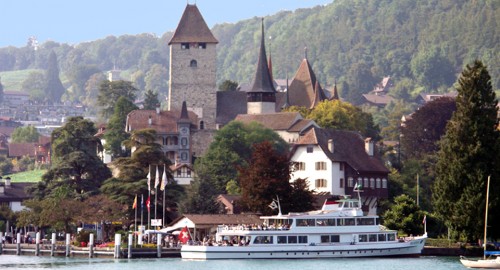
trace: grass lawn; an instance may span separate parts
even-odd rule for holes
[[[34,170],[32,171],[28,171],[7,175],[3,176],[3,178],[8,177],[10,177],[12,182],[38,182],[41,180],[42,176],[46,171],[47,170]]]

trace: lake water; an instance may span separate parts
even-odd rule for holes
[[[173,270],[177,269],[188,270],[192,269],[201,270],[264,270],[268,269],[305,270],[339,269],[343,270],[358,269],[382,270],[403,269],[417,270],[422,269],[428,270],[461,269],[466,269],[459,261],[459,257],[431,257],[409,258],[361,258],[339,259],[323,259],[277,260],[226,260],[204,261],[188,261],[177,258],[147,259],[99,259],[55,257],[18,256],[14,255],[0,255],[0,269],[62,269],[81,270],[85,269],[100,270],[129,270],[145,269],[152,270]]]

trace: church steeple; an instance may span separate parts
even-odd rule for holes
[[[334,85],[334,86],[331,96],[330,100],[340,100],[337,88],[336,79]]]
[[[265,46],[264,23],[262,18],[262,32],[260,49],[258,61],[253,83],[251,89],[247,93],[247,113],[251,114],[272,113],[276,111],[275,107],[276,97],[275,95],[276,91],[274,87],[270,73],[269,67],[267,61]]]

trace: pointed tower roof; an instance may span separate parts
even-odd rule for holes
[[[315,73],[314,73],[310,64],[307,58],[304,58],[296,73],[294,78],[291,83],[289,89],[289,97],[290,105],[295,106],[303,106],[309,108],[311,107],[315,99],[316,94],[319,94],[319,102],[327,98],[324,93],[316,79]],[[317,88],[321,90],[317,93],[316,93],[315,89],[317,82],[319,87]]]
[[[168,44],[170,45],[174,43],[188,43],[195,42],[214,43],[218,43],[218,41],[213,35],[203,18],[201,14],[196,5],[191,5],[187,4],[186,8],[174,33],[171,39]]]
[[[336,79],[335,82],[334,87],[333,89],[330,100],[340,100],[337,88]]]
[[[270,54],[268,64],[268,66],[270,74],[271,82],[274,82],[273,74],[272,59],[271,51],[268,53]]]
[[[180,117],[178,121],[176,122],[181,123],[188,123],[192,122],[190,121],[187,109],[186,101],[183,101],[181,111]]]
[[[322,90],[320,86],[318,81],[317,80],[314,88],[315,94],[312,104],[311,102],[310,110],[311,109],[318,105],[323,100],[321,97],[320,93],[322,93]]]
[[[248,92],[272,92],[272,93],[276,92],[275,88],[270,75],[270,71],[267,62],[267,58],[265,48],[264,27],[264,23],[262,18],[262,33],[260,50],[259,57],[252,87]]]

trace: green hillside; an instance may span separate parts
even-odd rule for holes
[[[41,180],[42,176],[46,171],[47,170],[34,170],[30,171],[27,171],[3,176],[4,178],[6,177],[10,177],[12,182],[38,182]]]
[[[0,72],[0,80],[3,86],[5,91],[21,91],[22,87],[22,83],[26,77],[28,77],[29,73],[39,71],[37,72],[42,72],[42,70],[36,69],[24,69],[26,70],[22,70],[8,71]]]

